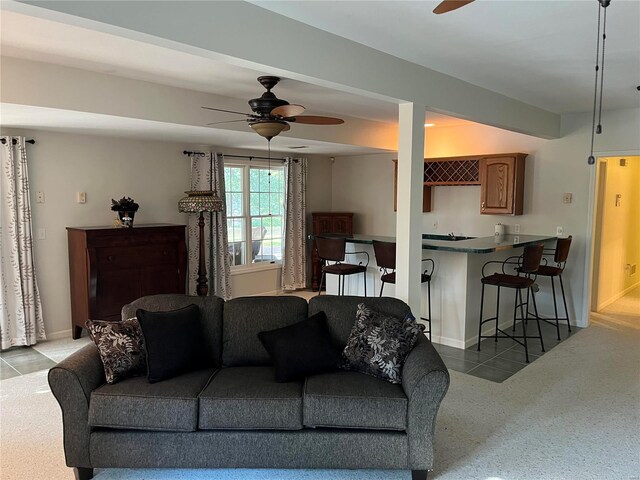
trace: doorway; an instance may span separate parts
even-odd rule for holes
[[[640,156],[615,156],[598,158],[596,177],[596,200],[594,216],[594,247],[592,261],[592,291],[590,308],[592,312],[602,312],[618,302],[627,309],[640,311]]]

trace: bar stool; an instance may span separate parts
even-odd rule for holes
[[[381,279],[380,298],[382,295],[385,283],[396,284],[396,243],[373,240],[373,246],[377,264],[382,274]],[[432,259],[422,259],[423,262],[430,262],[430,271],[428,267],[421,275],[421,283],[427,283],[428,301],[428,318],[419,317],[428,323],[428,328],[426,331],[430,339],[431,329],[431,305],[430,284],[434,269],[434,263]]]
[[[546,259],[544,259],[545,264],[539,266],[537,273],[538,276],[550,277],[551,282],[555,316],[555,324],[557,332],[557,339],[561,341],[559,325],[559,320],[566,320],[568,327],[568,331],[571,332],[571,328],[569,320],[566,300],[562,278],[562,274],[565,267],[572,240],[572,235],[567,238],[558,238],[555,250],[545,249],[543,255],[548,256],[553,255],[556,266],[546,264]],[[565,318],[559,318],[554,280],[555,276],[559,278],[563,303],[565,312]],[[554,324],[548,320],[543,318],[542,320],[548,323]]]
[[[541,262],[544,246],[540,244],[525,247],[523,255],[518,262],[511,262],[508,258],[505,262],[491,261],[484,264],[482,271],[483,278],[481,280],[482,286],[479,329],[477,350],[480,351],[480,343],[483,338],[494,338],[496,342],[501,338],[510,338],[520,345],[524,346],[526,363],[529,363],[527,338],[540,338],[541,351],[545,352],[544,346],[533,288],[535,277]],[[518,307],[520,308],[522,328],[522,336],[510,335],[499,328],[500,288],[511,288],[515,290],[514,318],[514,325],[516,321]],[[485,285],[492,285],[498,287],[497,293],[496,316],[483,320],[484,293]],[[534,313],[537,324],[539,336],[535,337],[527,337],[526,322],[529,316],[529,297],[533,300]],[[495,320],[495,334],[482,336],[482,324]],[[501,264],[502,273],[494,273],[490,275],[485,275],[485,268],[490,264]],[[516,265],[517,275],[506,274],[505,267],[510,264]],[[523,289],[527,290],[527,300],[523,303],[522,294]],[[524,308],[526,304],[526,314]]]
[[[346,252],[346,238],[317,237],[316,238],[316,248],[318,256],[322,263],[322,274],[318,294],[320,295],[326,274],[331,274],[338,275],[338,295],[344,295],[344,290],[345,276],[362,273],[364,281],[364,296],[367,297],[366,280],[366,273],[369,262],[369,257],[368,253],[363,251],[357,252]],[[346,255],[354,255],[356,254],[365,254],[368,260],[364,266],[361,261],[357,264],[343,263]],[[340,289],[341,279],[342,281],[342,294]],[[327,262],[335,262],[330,264]]]

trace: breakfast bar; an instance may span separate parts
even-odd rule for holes
[[[519,256],[524,246],[542,243],[551,248],[556,240],[555,236],[509,234],[486,237],[459,237],[452,235],[442,235],[424,234],[422,242],[423,258],[434,259],[435,267],[431,284],[431,338],[435,342],[459,348],[466,348],[476,343],[479,316],[482,268],[486,262],[496,260],[501,261],[513,256]],[[380,289],[380,274],[372,247],[373,240],[395,242],[395,237],[355,234],[346,237],[347,262],[356,263],[369,261],[366,277],[368,295],[377,295]],[[345,279],[345,295],[364,295],[362,275],[354,275]],[[512,323],[513,301],[505,297],[503,306],[500,311],[500,328],[505,328]],[[338,294],[338,281],[334,275],[327,275],[326,283],[328,294]],[[428,308],[426,285],[422,285],[422,307],[419,316],[425,317]],[[495,305],[491,302],[487,302],[484,315],[495,315]],[[386,285],[384,291],[385,296],[395,296],[395,285]]]

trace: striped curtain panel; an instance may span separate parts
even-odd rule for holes
[[[215,190],[225,205],[221,212],[205,213],[205,236],[206,240],[205,249],[209,294],[218,296],[227,300],[231,298],[230,272],[230,259],[228,248],[224,171],[224,159],[222,154],[207,152],[205,154],[192,157],[191,170],[191,190]],[[190,213],[188,223],[188,250],[189,254],[188,277],[188,294],[196,295],[196,282],[199,258],[199,240],[198,215]]]
[[[285,163],[286,172],[285,216],[283,261],[281,285],[283,290],[288,291],[307,288],[306,274],[307,257],[306,252],[306,193],[307,171],[307,158],[297,159],[287,158]]]
[[[0,151],[2,173],[0,177],[0,328],[1,348],[32,345],[41,340],[46,340],[41,302],[35,274],[32,244],[31,210],[30,206],[25,137],[2,136],[1,140]]]

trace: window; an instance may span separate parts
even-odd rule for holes
[[[224,170],[225,176],[227,219],[229,250],[232,266],[246,265],[265,262],[270,263],[281,262],[282,258],[284,218],[284,204],[285,200],[284,185],[285,170],[283,166],[273,167],[237,164],[226,164]]]

